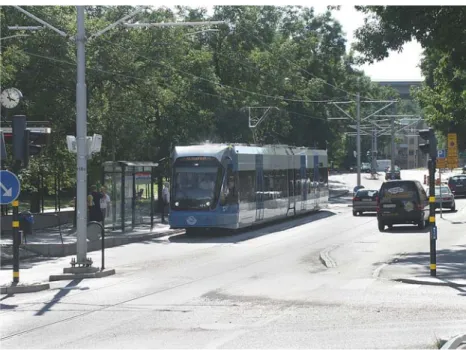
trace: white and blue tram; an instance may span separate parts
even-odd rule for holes
[[[189,233],[201,228],[236,229],[299,214],[319,210],[328,206],[329,193],[328,184],[328,158],[326,150],[321,150],[280,145],[260,146],[217,144],[197,145],[175,147],[172,156],[172,179],[170,183],[170,212],[169,221],[171,228],[185,228]]]

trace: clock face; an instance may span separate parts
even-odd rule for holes
[[[22,96],[21,92],[18,89],[14,88],[10,88],[3,91],[0,96],[0,103],[6,108],[10,108],[8,109],[14,108],[18,105]]]

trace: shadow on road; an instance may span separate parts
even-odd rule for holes
[[[202,231],[194,237],[190,237],[185,234],[169,237],[169,241],[173,243],[238,243],[259,237],[265,235],[283,231],[289,229],[300,226],[336,215],[335,213],[328,211],[320,211],[318,212],[309,214],[293,219],[284,219],[277,222],[267,224],[263,224],[259,226],[251,227],[228,232],[223,231]]]
[[[437,278],[445,282],[449,282],[449,280],[462,279],[466,279],[466,245],[457,245],[453,247],[458,249],[441,249],[436,251],[437,261]],[[412,277],[426,277],[430,276],[430,252],[417,252],[406,254],[393,260],[389,263],[392,267],[405,269],[411,271]],[[462,287],[451,283],[450,287],[459,291],[461,296],[466,296],[466,287]]]
[[[21,270],[26,269],[30,269],[45,262],[50,262],[61,258],[59,257],[45,257],[37,256],[35,257],[29,257],[28,256],[27,261],[21,261],[21,260],[25,258],[20,258],[20,267]],[[8,261],[8,262],[1,266],[0,270],[12,270],[13,266],[12,261]]]
[[[51,301],[44,305],[40,310],[35,313],[35,316],[41,316],[45,313],[51,310],[51,309],[55,304],[59,303],[62,298],[64,297],[82,281],[82,279],[76,279],[67,284],[67,286],[63,288],[53,297]]]

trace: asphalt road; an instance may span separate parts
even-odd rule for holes
[[[210,237],[188,238],[183,234],[153,241],[108,249],[106,266],[116,268],[117,275],[103,279],[72,282],[54,282],[51,290],[34,294],[9,297],[1,299],[1,344],[3,348],[435,348],[436,339],[444,339],[466,331],[466,292],[452,288],[404,284],[377,278],[375,271],[387,260],[419,244],[419,237],[429,237],[409,227],[398,230],[396,235],[378,231],[375,216],[352,217],[349,198],[339,198],[328,210],[298,219],[228,237]],[[43,262],[36,273],[58,273],[70,259],[58,259],[53,262]],[[458,212],[451,214],[453,219],[466,215],[466,199],[457,201]],[[355,175],[342,175],[336,181],[350,182],[355,180]],[[321,256],[326,256],[335,264],[328,268],[321,262]],[[95,260],[99,259],[98,253],[90,253]]]

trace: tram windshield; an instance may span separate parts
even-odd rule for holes
[[[217,184],[221,182],[222,172],[222,168],[216,160],[206,159],[197,159],[203,157],[199,157],[193,160],[189,158],[181,159],[175,163],[173,185],[173,192],[171,202],[171,207],[176,210],[184,210],[188,209],[203,210],[207,210],[216,204],[218,188]]]

